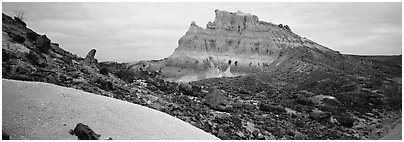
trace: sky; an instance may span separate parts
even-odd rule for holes
[[[192,21],[201,27],[205,28],[207,23],[215,18],[214,10],[218,9],[233,12],[240,11],[258,16],[260,21],[271,22],[275,24],[288,24],[294,33],[312,40],[327,47],[345,54],[370,55],[395,55],[402,54],[402,8],[401,3],[363,3],[359,2],[353,3],[293,3],[289,2],[285,3],[262,2],[258,3],[219,3],[215,2],[205,3],[113,3],[93,3],[79,3],[75,2],[61,3],[40,2],[32,3],[22,3],[2,2],[2,12],[10,16],[14,16],[16,11],[21,10],[25,12],[25,20],[29,28],[40,34],[46,34],[52,42],[59,43],[60,47],[83,58],[92,49],[97,49],[96,58],[100,61],[106,61],[129,62],[141,60],[161,59],[170,56],[178,45],[178,41],[187,31]]]

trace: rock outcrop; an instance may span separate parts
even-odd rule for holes
[[[287,49],[297,47],[306,47],[316,51],[329,52],[334,52],[323,46],[296,34],[292,32],[289,26],[278,25],[271,23],[260,21],[257,16],[240,12],[240,11],[234,13],[220,10],[215,10],[215,20],[207,24],[205,29],[200,27],[193,21],[188,30],[184,36],[180,38],[178,45],[173,54],[166,60],[166,67],[162,72],[167,76],[183,76],[192,73],[200,74],[198,78],[208,78],[219,75],[209,73],[212,69],[217,70],[222,74],[227,70],[233,75],[248,74],[254,72],[263,70],[276,60],[282,56]]]
[[[90,50],[84,59],[84,64],[91,66],[93,66],[97,64],[98,62],[97,58],[96,60],[95,57],[96,51],[97,50],[93,49],[91,50]]]
[[[47,35],[42,35],[44,36],[40,36],[36,38],[36,43],[35,41],[36,46],[39,50],[40,51],[44,53],[47,53],[50,48],[51,50],[51,41],[45,36]]]

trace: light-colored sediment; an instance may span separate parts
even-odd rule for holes
[[[36,82],[27,82],[4,79],[2,79],[2,130],[10,135],[10,139],[35,139],[74,140],[78,138],[69,134],[69,130],[74,128],[77,123],[83,123],[87,125],[97,133],[101,135],[100,139],[104,139],[110,137],[114,139],[129,140],[159,139],[172,140],[176,139],[209,140],[217,140],[218,138],[172,116],[149,108],[134,104],[70,88],[62,87],[51,84]]]
[[[379,140],[402,140],[402,122],[401,122],[402,120],[401,119],[397,121],[399,123],[395,124],[394,128],[389,131],[389,133]]]
[[[194,70],[194,72],[206,72],[209,65],[213,63],[216,68],[223,72],[230,66],[229,72],[233,74],[248,74],[267,69],[269,65],[277,60],[286,53],[287,49],[298,47],[305,47],[314,51],[329,52],[336,52],[328,48],[296,34],[292,32],[289,26],[280,24],[279,25],[268,22],[260,21],[257,16],[250,14],[243,13],[239,11],[235,12],[222,11],[217,9],[215,12],[215,21],[207,23],[206,28],[199,27],[195,22],[191,23],[189,28],[185,35],[180,38],[178,42],[178,46],[173,53],[169,56],[165,62],[165,67],[161,68],[163,76],[170,78],[183,78],[184,76],[195,75],[192,71],[184,73],[184,70]],[[222,76],[208,76],[197,76],[202,79]]]

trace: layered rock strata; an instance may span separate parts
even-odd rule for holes
[[[305,38],[293,33],[288,25],[276,24],[260,21],[257,16],[243,13],[239,11],[234,13],[220,10],[215,10],[215,21],[207,23],[206,28],[201,28],[193,21],[188,30],[184,36],[180,38],[178,45],[173,54],[169,56],[166,62],[166,66],[162,72],[167,76],[183,76],[192,72],[205,74],[198,78],[209,78],[209,76],[221,76],[251,73],[257,71],[263,70],[276,60],[282,56],[284,51],[289,48],[300,47],[305,47],[324,52],[332,52],[332,50]],[[220,73],[212,74],[218,69]],[[223,73],[227,70],[231,73]]]

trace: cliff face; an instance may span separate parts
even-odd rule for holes
[[[179,39],[178,46],[172,55],[166,61],[166,68],[162,71],[168,76],[180,76],[186,74],[179,70],[175,73],[169,69],[175,68],[179,68],[188,70],[192,69],[198,72],[211,72],[218,69],[222,76],[227,76],[223,74],[228,69],[233,74],[246,74],[262,70],[268,67],[273,62],[281,57],[288,48],[301,47],[306,47],[316,51],[327,52],[335,52],[327,48],[292,32],[289,26],[281,24],[277,25],[259,20],[257,16],[240,12],[231,12],[215,10],[215,18],[214,22],[209,22],[204,29],[192,22],[188,30],[184,36]],[[209,74],[206,76],[216,76],[220,74]]]

